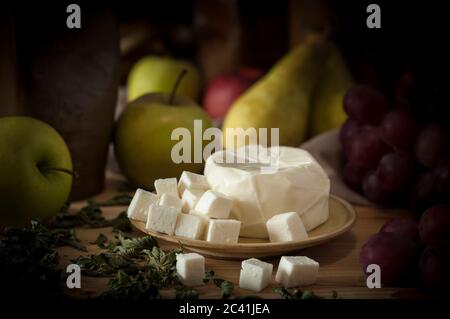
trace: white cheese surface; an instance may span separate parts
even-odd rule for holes
[[[203,235],[206,227],[207,221],[205,218],[196,215],[186,214],[179,214],[177,222],[175,229],[175,235],[178,236],[194,239],[203,239]]]
[[[157,195],[139,188],[138,188],[135,193],[131,202],[128,208],[127,213],[128,218],[129,218],[141,221],[146,222],[147,218],[148,210],[151,204],[156,204],[159,198]]]
[[[186,254],[177,254],[176,258],[177,258],[176,266],[177,274],[180,280],[184,285],[189,286],[197,286],[205,284],[203,281],[205,273],[205,258],[201,255],[197,253],[188,253]]]
[[[259,292],[268,286],[270,282],[273,268],[273,264],[261,261],[255,258],[252,258],[242,261],[239,282],[239,287],[243,289]]]
[[[183,207],[182,206],[182,203],[179,197],[174,195],[171,193],[163,193],[159,200],[158,204],[164,206],[179,208]]]
[[[147,221],[146,225],[146,229],[156,231],[170,235],[174,235],[175,228],[177,221],[178,217],[181,213],[181,209],[179,208],[170,207],[152,204],[149,209]]]
[[[185,189],[189,189],[193,190],[193,189],[205,191],[209,189],[209,186],[207,181],[204,175],[202,175],[186,171],[183,171],[183,172],[180,177],[180,179],[178,183],[178,188],[180,196],[182,196],[185,190]]]
[[[210,219],[208,225],[206,236],[206,241],[222,244],[236,244],[238,241],[241,226],[241,222],[236,220],[226,219]]]
[[[195,208],[195,207],[197,203],[204,193],[206,191],[194,189],[186,189],[184,191],[181,199],[182,203],[182,208],[183,212],[188,213]]]
[[[229,217],[233,202],[230,198],[216,191],[208,190],[202,195],[196,204],[194,210],[199,213],[207,217],[220,218],[225,219]]]
[[[314,284],[317,280],[318,273],[319,269],[319,263],[305,256],[283,256],[280,260],[276,275],[275,280],[286,288],[298,287],[310,285]]]
[[[161,196],[165,193],[169,193],[173,195],[174,196],[179,197],[179,195],[177,183],[177,179],[175,178],[167,178],[163,179],[159,179],[155,180],[154,184],[156,192],[159,196]]]
[[[330,190],[330,182],[328,176],[319,164],[307,151],[297,148],[281,146],[263,150],[269,150],[267,156],[255,156],[251,154],[240,154],[229,151],[219,151],[211,155],[207,160],[205,166],[205,176],[212,190],[222,193],[233,200],[231,217],[242,221],[241,236],[259,238],[268,238],[266,223],[272,216],[286,212],[295,212],[301,217],[306,214],[310,213],[304,222],[308,231],[315,228],[328,219],[328,198]],[[226,156],[230,158],[243,159],[245,163],[230,162],[223,163]],[[248,150],[255,146],[248,146],[243,148]]]
[[[266,224],[269,236],[270,242],[282,242],[297,241],[307,239],[308,235],[301,219],[296,212],[289,212],[287,213],[279,214],[274,216],[268,220]]]

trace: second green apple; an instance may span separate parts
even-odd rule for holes
[[[130,103],[120,117],[115,129],[114,145],[116,157],[124,175],[135,185],[148,190],[152,190],[155,179],[180,176],[183,170],[200,173],[203,169],[203,163],[185,162],[177,163],[171,158],[172,148],[179,142],[171,138],[173,131],[178,128],[184,128],[189,130],[191,138],[191,160],[194,155],[194,120],[201,120],[203,131],[212,125],[206,113],[194,102],[182,96],[175,96],[172,102],[170,95],[165,93],[152,93],[143,96]]]
[[[145,56],[138,61],[132,68],[129,74],[127,82],[127,89],[128,101],[134,100],[145,94],[150,93],[159,92],[170,93],[179,74],[184,68],[188,71],[185,77],[177,89],[177,94],[191,99],[197,101],[199,96],[200,88],[200,78],[198,72],[194,66],[188,62],[167,57],[155,56]]]

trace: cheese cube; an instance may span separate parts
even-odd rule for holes
[[[218,243],[232,244],[236,244],[238,241],[241,226],[241,222],[237,220],[215,219],[210,219],[208,225],[206,237],[206,241]]]
[[[176,224],[178,217],[181,213],[181,209],[179,208],[170,207],[152,204],[149,209],[147,222],[146,227],[147,230],[152,230],[156,231],[170,235],[174,234]]]
[[[220,218],[225,219],[229,217],[233,202],[227,197],[221,193],[210,190],[207,190],[198,201],[195,207],[195,211],[208,217]]]
[[[194,239],[203,239],[203,236],[206,224],[206,220],[200,216],[185,214],[180,214],[178,218],[177,223],[175,229],[175,235],[177,236],[189,238]]]
[[[266,224],[269,237],[271,242],[283,242],[303,240],[308,238],[308,235],[306,231],[302,221],[296,212],[289,212],[287,213],[279,214],[274,216],[268,220]]]
[[[201,190],[205,191],[209,189],[209,186],[205,177],[205,176],[198,174],[186,171],[183,171],[178,184],[179,195],[183,195],[185,189],[194,189]]]
[[[269,282],[270,283],[273,267],[272,263],[267,263],[254,258],[253,258],[242,261],[240,274],[239,285],[240,288],[249,290],[259,292],[268,286]]]
[[[157,195],[139,188],[138,188],[135,193],[127,211],[127,216],[131,219],[137,220],[145,222],[147,220],[147,216],[148,210],[151,204],[156,204],[159,198]]]
[[[177,185],[177,179],[175,178],[168,178],[164,179],[159,179],[155,180],[154,184],[156,192],[160,196],[165,193],[169,193],[177,197],[179,197],[179,195]]]
[[[205,284],[203,281],[205,273],[205,258],[201,255],[197,253],[188,253],[186,254],[177,254],[176,259],[177,259],[176,266],[177,273],[180,280],[184,285],[189,286],[197,286]]]
[[[310,285],[314,284],[316,282],[319,268],[319,263],[307,257],[303,256],[283,256],[280,260],[275,280],[286,288]]]
[[[204,191],[202,190],[190,189],[186,189],[183,193],[181,200],[182,204],[182,211],[188,214],[190,210],[194,209],[198,201],[204,193]]]
[[[182,203],[179,197],[172,195],[174,194],[168,193],[163,193],[159,200],[158,204],[162,206],[165,206],[179,208],[181,209],[182,205]]]

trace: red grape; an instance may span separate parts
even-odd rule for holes
[[[381,232],[371,236],[363,246],[360,253],[359,260],[364,272],[366,272],[367,266],[371,264],[376,264],[380,266],[381,274],[381,282],[387,284],[397,284],[402,282],[406,279],[410,278],[416,268],[420,251],[420,245],[409,238],[388,232]]]
[[[344,180],[352,189],[356,190],[360,190],[361,188],[363,179],[366,173],[366,171],[354,166],[351,162],[347,162],[344,167],[343,170],[343,176]]]
[[[443,243],[438,245],[430,245],[422,253],[419,264],[420,276],[422,285],[427,288],[438,289],[445,289],[450,287],[450,245],[447,243]]]
[[[350,145],[355,136],[359,133],[360,129],[360,125],[354,120],[348,118],[344,124],[343,125],[340,131],[340,140],[345,154],[348,154],[349,145]]]
[[[450,159],[446,159],[440,161],[433,170],[433,173],[436,184],[436,191],[437,193],[443,201],[448,202],[450,201]]]
[[[383,143],[379,135],[379,131],[375,127],[371,126],[365,126],[360,129],[358,134],[353,138],[349,146],[348,151],[348,157],[349,161],[362,170],[367,170],[372,169],[376,167],[381,157],[385,154],[387,150],[387,146]]]
[[[424,209],[428,208],[434,203],[436,199],[435,182],[434,176],[432,172],[425,172],[418,178],[414,189],[412,195],[412,208],[416,211],[422,213]]]
[[[385,96],[375,89],[361,85],[352,87],[348,90],[344,98],[344,109],[348,116],[362,124],[378,124],[381,120],[386,112],[388,111],[389,107],[388,101]]]
[[[416,163],[413,157],[403,151],[394,151],[383,156],[378,166],[376,173],[382,187],[385,191],[396,192],[403,191],[412,186],[412,181],[414,180],[416,169]]]
[[[414,219],[406,218],[393,218],[385,223],[380,230],[380,232],[384,232],[393,233],[399,235],[403,237],[412,239],[416,241],[416,242],[420,242],[418,223]]]
[[[445,121],[448,123],[450,119],[450,96],[447,92],[448,88],[448,85],[442,86],[434,87],[431,92],[427,99],[426,104],[426,114],[428,118],[432,120],[442,122],[440,121]]]
[[[395,110],[388,113],[381,122],[380,129],[381,136],[384,142],[392,147],[397,148],[404,149],[410,146],[413,142],[417,133],[416,123],[412,115],[408,112],[404,110]]]
[[[441,158],[448,152],[448,148],[449,140],[448,133],[444,125],[436,124],[428,124],[421,130],[416,140],[415,147],[415,153],[416,157],[421,164],[427,167],[430,167],[436,164],[440,158]]]
[[[391,198],[390,194],[388,192],[384,191],[379,180],[378,179],[376,173],[372,171],[367,173],[363,180],[362,185],[363,192],[367,199],[375,203],[380,204],[385,204],[389,202]]]
[[[433,244],[438,243],[444,241],[450,241],[450,206],[444,205],[438,205],[427,209],[421,217],[419,223],[419,230],[422,241],[428,244]]]

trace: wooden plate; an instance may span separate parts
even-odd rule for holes
[[[351,205],[344,200],[334,195],[330,195],[329,206],[330,211],[328,220],[324,224],[309,232],[309,238],[301,241],[278,243],[271,243],[266,240],[261,239],[239,238],[239,244],[222,244],[207,242],[203,240],[194,240],[176,236],[172,236],[145,229],[145,223],[140,221],[131,220],[132,224],[140,231],[147,234],[164,241],[183,245],[187,250],[194,251],[207,256],[223,259],[245,259],[253,257],[258,258],[265,258],[283,255],[301,250],[305,248],[322,244],[329,241],[351,229],[356,220],[356,213]]]

